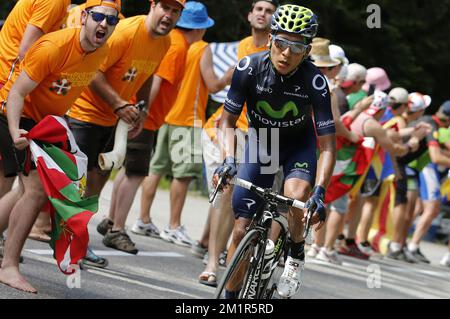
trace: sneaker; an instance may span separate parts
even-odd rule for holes
[[[92,251],[90,247],[88,247],[87,252],[85,258],[82,259],[81,266],[84,267],[89,267],[104,268],[108,266],[108,260],[104,258],[98,256]]]
[[[339,257],[336,251],[336,250],[329,251],[324,247],[322,247],[316,257],[316,259],[333,264],[340,265],[342,264],[342,262]]]
[[[1,264],[4,254],[4,250],[5,240],[3,236],[1,234],[0,236],[0,264]],[[24,258],[21,254],[19,257],[19,263],[23,263],[24,259]]]
[[[190,247],[192,246],[192,240],[187,234],[186,229],[182,226],[177,227],[179,228],[174,229],[170,229],[169,227],[164,229],[160,236],[165,241],[174,243],[181,246]]]
[[[277,289],[278,293],[281,297],[287,298],[291,297],[299,292],[302,281],[302,275],[304,268],[305,262],[299,259],[295,259],[290,256],[288,256],[286,260],[285,267],[283,272],[280,278]]]
[[[448,267],[450,267],[450,253],[446,253],[443,257],[440,262],[440,265]]]
[[[195,241],[195,242],[191,247],[191,253],[195,256],[199,258],[203,258],[205,255],[207,251],[207,248],[202,245],[199,241]]]
[[[410,263],[419,263],[419,260],[412,254],[411,253],[407,248],[408,247],[403,247],[402,250],[405,257],[405,261],[409,262]]]
[[[376,254],[376,253],[371,246],[370,242],[366,241],[357,244],[358,249],[365,254],[371,256]]]
[[[413,251],[409,250],[409,253],[420,262],[429,264],[430,262],[430,260],[424,256],[421,252],[419,248],[417,250]]]
[[[352,244],[347,244],[346,246],[340,247],[342,248],[338,251],[340,255],[341,254],[348,256],[353,257],[364,260],[366,260],[370,258],[370,256],[362,252],[355,243],[350,243]]]
[[[160,232],[158,228],[151,222],[147,224],[143,223],[141,219],[137,219],[137,220],[134,224],[131,229],[131,232],[138,235],[148,236],[150,237],[159,238],[160,236]]]
[[[320,247],[314,243],[310,246],[310,248],[307,253],[306,256],[310,258],[316,258],[316,257],[320,250],[322,248]]]
[[[226,267],[227,255],[227,251],[226,249],[220,253],[219,259],[218,264],[219,262],[219,266],[224,267]]]
[[[137,254],[139,250],[135,248],[135,243],[131,241],[130,237],[128,235],[125,231],[118,231],[116,232],[108,231],[103,240],[103,244],[108,247],[112,248],[132,254]]]
[[[388,247],[388,251],[386,256],[391,259],[402,261],[406,261],[406,257],[404,251],[404,249],[397,250],[393,251],[390,245]]]
[[[98,233],[99,233],[104,236],[105,236],[108,231],[108,230],[112,229],[113,225],[113,220],[112,222],[109,218],[105,218],[98,224],[97,229]]]
[[[226,267],[227,254],[227,250],[226,249],[220,253],[218,263],[220,267]],[[203,257],[203,259],[202,261],[204,265],[206,265],[208,264],[209,254],[210,253],[206,252]]]

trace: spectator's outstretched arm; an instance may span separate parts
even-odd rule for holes
[[[202,77],[207,87],[208,91],[212,93],[216,93],[224,89],[226,85],[230,84],[233,71],[235,67],[232,67],[220,78],[217,77],[214,71],[213,65],[212,52],[209,44],[205,49],[200,61],[200,66]]]

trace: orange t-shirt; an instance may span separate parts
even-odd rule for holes
[[[185,72],[177,98],[174,104],[165,119],[165,122],[171,125],[194,127],[203,127],[206,115],[206,107],[209,93],[201,73],[200,62],[204,52],[208,45],[208,43],[204,41],[199,41],[194,43],[190,46],[187,54]]]
[[[267,50],[269,46],[256,47],[254,44],[253,37],[249,36],[240,41],[238,47],[237,53],[238,61],[248,55]],[[218,108],[218,109],[208,120],[203,128],[207,131],[206,132],[212,141],[216,139],[216,129],[218,126],[223,110],[223,105]],[[242,131],[246,132],[248,131],[247,108],[245,104],[243,109],[236,123],[236,127],[242,130]]]
[[[8,16],[0,34],[0,83],[4,83],[7,81],[11,68],[19,53],[19,48],[26,28],[28,24],[34,25],[46,33],[52,32],[60,29],[63,20],[66,14],[67,9],[70,4],[70,0],[19,0]],[[15,67],[15,73],[20,74],[20,64]]]
[[[107,81],[123,100],[128,101],[134,96],[148,78],[154,73],[170,46],[170,40],[169,36],[154,38],[150,37],[145,24],[146,15],[128,18],[120,21],[108,42],[110,50],[107,58],[99,69],[104,73]],[[117,121],[117,117],[113,112],[112,108],[102,98],[98,96],[88,87],[80,96],[69,111],[68,115],[80,121],[87,122],[102,126],[114,126]]]
[[[156,75],[163,79],[160,89],[154,101],[150,107],[149,114],[144,124],[144,128],[148,130],[157,130],[164,124],[164,120],[174,103],[177,97],[178,91],[179,91],[185,68],[186,57],[189,47],[188,43],[180,30],[176,29],[170,32],[171,44],[169,50],[157,70]]]
[[[39,85],[26,97],[24,103],[23,116],[32,119],[37,122],[41,120],[47,115],[63,116],[82,92],[89,84],[96,73],[100,65],[108,55],[108,45],[104,46],[91,53],[85,53],[80,44],[80,29],[64,29],[43,36],[29,49],[23,61],[23,71],[34,81]],[[5,101],[14,81],[8,81],[0,91],[0,101]]]

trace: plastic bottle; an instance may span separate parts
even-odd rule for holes
[[[266,247],[264,259],[264,268],[262,272],[261,279],[265,279],[269,278],[271,271],[272,265],[272,261],[274,257],[274,250],[275,246],[274,242],[270,239],[268,239],[266,245]]]

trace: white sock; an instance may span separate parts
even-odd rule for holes
[[[408,244],[408,249],[413,252],[418,250],[419,249],[419,245],[415,244],[411,242],[411,243]]]
[[[395,242],[391,242],[390,245],[390,247],[393,252],[397,252],[401,250],[402,249],[402,245],[399,243]]]

